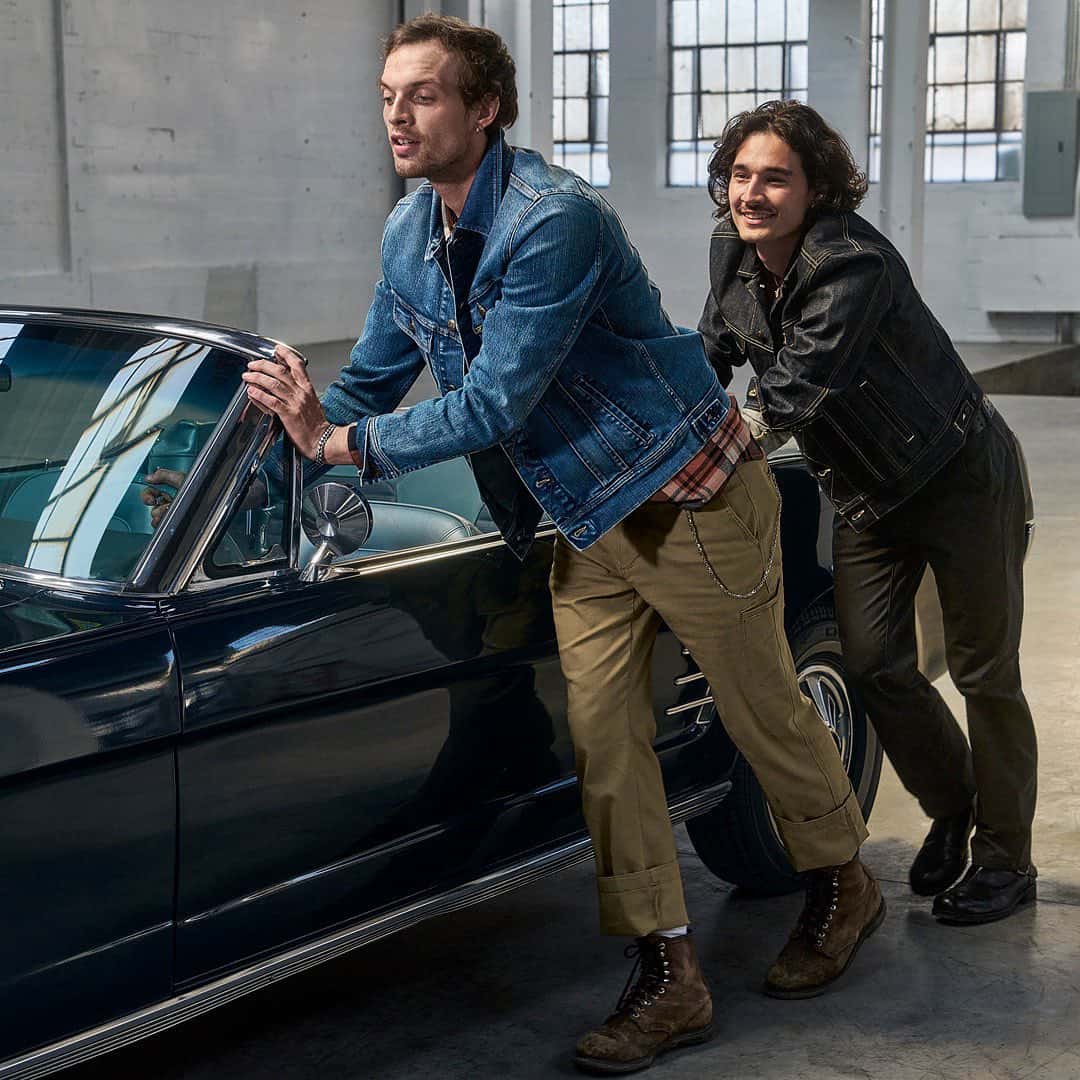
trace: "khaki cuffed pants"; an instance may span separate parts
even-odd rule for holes
[[[690,652],[713,690],[721,721],[762,785],[793,866],[799,871],[844,863],[854,856],[868,832],[832,738],[810,702],[799,691],[783,624],[783,595],[779,546],[765,586],[749,599],[733,598],[717,585],[704,560],[732,593],[749,593],[761,579],[772,548],[780,501],[763,460],[742,463],[715,498],[692,514],[702,551],[694,540],[687,511],[667,502],[646,502],[583,553],[558,538],[550,581],[561,662],[568,686],[569,716],[584,809],[596,860],[602,932],[636,937],[689,922],[660,767],[652,745],[656,729],[651,681],[651,652],[662,619]]]

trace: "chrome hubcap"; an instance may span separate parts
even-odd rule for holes
[[[819,715],[833,737],[845,768],[850,767],[853,739],[852,703],[845,682],[835,667],[827,662],[813,661],[798,671],[798,680],[801,691],[813,702]]]

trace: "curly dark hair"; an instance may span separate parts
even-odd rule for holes
[[[773,100],[736,115],[729,120],[709,160],[708,191],[718,208],[714,215],[719,219],[729,212],[728,188],[732,167],[739,149],[749,136],[764,132],[772,132],[782,139],[799,157],[811,190],[815,194],[814,209],[856,210],[868,190],[867,177],[857,166],[848,143],[810,106],[795,100]]]
[[[474,25],[454,16],[426,13],[397,26],[383,42],[382,62],[398,47],[435,40],[461,61],[459,88],[466,106],[470,107],[492,97],[499,97],[500,107],[493,127],[508,128],[518,117],[518,101],[515,64],[502,38],[492,30]]]

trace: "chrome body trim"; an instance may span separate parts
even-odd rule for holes
[[[555,850],[489,874],[437,896],[418,901],[400,909],[352,925],[161,1002],[98,1027],[0,1063],[0,1080],[33,1080],[158,1033],[201,1014],[432,917],[447,914],[496,897],[554,873],[593,859],[590,840],[585,836]],[[729,780],[675,802],[669,809],[673,825],[718,806],[731,789]]]
[[[710,692],[707,696],[670,707],[665,710],[665,715],[672,716],[705,706],[713,704],[714,698]]]
[[[704,679],[704,673],[700,671],[674,678],[674,686],[680,686],[686,685]]]
[[[346,561],[323,567],[319,577],[321,581],[349,575],[366,575],[407,566],[413,566],[445,558],[458,553],[482,551],[506,545],[498,531],[479,536],[454,540],[423,547],[411,548],[404,552],[390,552],[378,555],[364,556],[354,562]],[[538,528],[534,539],[547,539],[557,536],[557,528],[553,525]]]
[[[278,342],[247,331],[188,319],[120,312],[70,308],[6,307],[0,307],[0,320],[31,322],[49,321],[74,326],[82,325],[105,329],[154,333],[223,348],[242,353],[252,358],[271,358]]]

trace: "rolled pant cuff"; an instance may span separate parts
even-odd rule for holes
[[[680,872],[677,860],[659,866],[628,874],[597,877],[601,932],[610,935],[641,937],[660,929],[668,929],[689,924],[689,920],[686,909]]]
[[[800,822],[787,821],[774,814],[780,835],[795,870],[799,872],[846,863],[854,857],[868,833],[856,796],[852,792],[840,807],[820,817]]]

